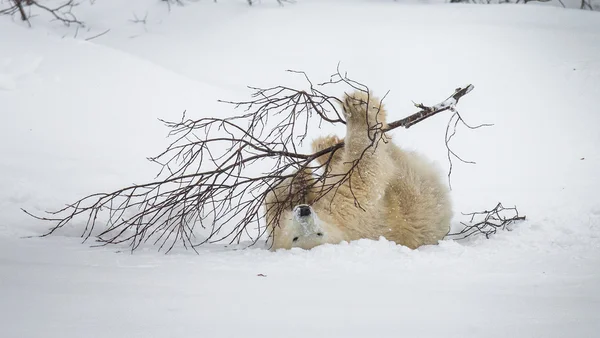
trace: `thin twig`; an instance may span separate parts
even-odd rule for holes
[[[102,36],[109,32],[111,30],[109,29],[108,29],[104,31],[103,32],[98,34],[91,37],[86,38],[85,41],[90,41],[97,38]]]

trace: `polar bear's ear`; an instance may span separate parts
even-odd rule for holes
[[[314,193],[313,193],[315,181],[312,171],[308,169],[304,169],[304,170],[296,172],[295,176],[292,179],[292,186],[290,190],[290,200],[293,205],[294,206],[298,204],[311,204],[314,200]]]
[[[285,209],[289,208],[290,210],[298,204],[311,204],[314,200],[314,189],[313,187],[316,181],[311,170],[305,168],[305,170],[297,172],[292,176],[288,177],[267,193],[266,202],[268,204],[282,204]]]

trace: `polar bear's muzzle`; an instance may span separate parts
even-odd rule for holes
[[[312,209],[310,206],[306,205],[302,204],[304,205],[299,205],[295,207],[295,213],[297,213],[298,217],[306,217],[311,215],[312,213]]]
[[[319,220],[316,214],[313,209],[309,205],[301,204],[294,207],[293,212],[293,219],[294,227],[297,232],[293,238],[293,242],[297,242],[305,239],[323,236],[323,231],[319,224]]]

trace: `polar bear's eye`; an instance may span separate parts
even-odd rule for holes
[[[295,242],[300,238],[298,237],[294,237],[293,240],[293,242]]]
[[[323,233],[319,232],[318,234],[317,232],[317,236],[323,236]]]

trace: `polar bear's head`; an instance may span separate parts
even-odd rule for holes
[[[339,243],[341,239],[339,228],[330,221],[331,217],[327,211],[314,204],[314,195],[309,191],[299,191],[296,186],[291,185],[287,182],[283,182],[267,194],[265,204],[267,225],[271,231],[270,245],[273,250],[284,248],[289,249],[295,247],[310,249],[316,246],[327,243]]]
[[[274,228],[274,245],[275,249],[280,248],[286,248],[299,247],[305,249],[310,249],[326,242],[326,233],[322,222],[312,207],[306,204],[298,204],[292,208],[283,210],[278,220],[278,228]]]

